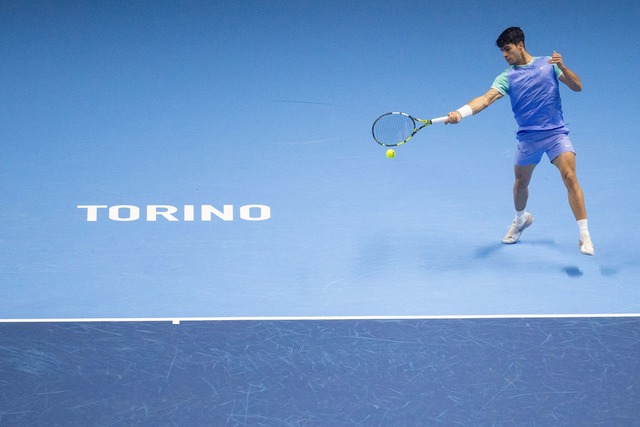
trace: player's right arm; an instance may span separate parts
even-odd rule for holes
[[[471,114],[476,114],[483,110],[497,100],[503,97],[503,94],[495,88],[493,87],[488,91],[482,95],[473,99],[462,108],[453,112],[448,113],[448,119],[444,124],[455,124],[460,122],[464,116],[463,115],[463,110],[468,106],[470,108]]]

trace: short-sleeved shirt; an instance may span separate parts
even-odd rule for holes
[[[512,66],[499,75],[491,86],[504,95],[509,95],[514,117],[518,125],[518,138],[529,132],[545,131],[560,132],[567,132],[563,117],[558,78],[562,73],[556,65],[548,63],[549,57],[534,57],[531,62],[523,66]]]

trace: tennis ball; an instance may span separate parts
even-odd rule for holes
[[[394,150],[392,149],[388,149],[386,152],[386,156],[389,158],[394,158],[396,154]]]

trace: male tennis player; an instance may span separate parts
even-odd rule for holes
[[[579,227],[579,248],[583,254],[594,255],[595,251],[589,234],[583,192],[577,180],[575,152],[568,135],[569,131],[564,124],[558,80],[574,91],[581,91],[582,84],[578,76],[564,64],[562,56],[554,51],[551,57],[534,57],[528,53],[525,47],[525,35],[519,27],[512,27],[505,30],[497,39],[496,43],[510,67],[495,79],[490,90],[457,110],[448,114],[448,120],[444,123],[457,124],[464,118],[478,113],[499,99],[508,94],[510,98],[514,116],[519,127],[517,133],[518,145],[514,168],[515,179],[513,194],[516,213],[515,218],[503,240],[504,244],[515,244],[523,231],[533,223],[534,217],[525,210],[528,198],[528,187],[534,170],[545,152],[551,162],[558,168],[568,192],[569,203]]]

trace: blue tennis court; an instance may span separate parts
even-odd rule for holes
[[[633,425],[637,411],[640,343],[639,216],[637,120],[638,81],[625,79],[640,63],[638,52],[618,46],[639,42],[634,22],[640,7],[631,1],[618,8],[584,3],[514,2],[520,20],[513,22],[479,2],[425,8],[423,2],[257,2],[17,2],[0,4],[4,85],[0,93],[1,180],[0,329],[0,423],[11,425],[432,425],[560,425],[575,424]],[[445,115],[486,91],[507,65],[494,43],[501,30],[519,24],[527,34],[527,50],[541,56],[558,50],[585,85],[580,94],[561,87],[565,117],[577,155],[578,176],[583,187],[596,256],[583,256],[578,249],[578,232],[559,173],[545,158],[534,172],[528,207],[536,221],[515,246],[500,243],[513,217],[512,185],[516,127],[507,98],[455,126],[434,124],[400,147],[392,160],[371,138],[371,122],[382,113],[401,110],[425,118]]]

